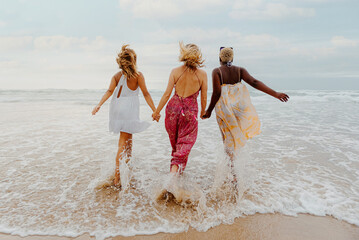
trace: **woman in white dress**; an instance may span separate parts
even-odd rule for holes
[[[148,128],[150,124],[139,119],[139,98],[138,94],[140,88],[148,105],[152,109],[153,113],[156,109],[150,94],[147,89],[143,74],[137,70],[136,61],[137,57],[135,51],[132,49],[128,48],[128,45],[123,45],[121,51],[118,55],[117,62],[121,71],[115,74],[112,78],[109,88],[103,96],[98,105],[94,107],[92,114],[95,115],[106,100],[112,95],[113,95],[110,105],[109,118],[109,131],[120,135],[118,146],[118,151],[116,157],[116,164],[114,184],[117,186],[121,185],[120,180],[119,171],[120,161],[126,156],[128,161],[131,156],[132,148],[132,134],[143,131]]]

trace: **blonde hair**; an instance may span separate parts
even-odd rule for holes
[[[117,57],[116,60],[118,64],[120,69],[122,69],[123,73],[127,78],[128,79],[132,77],[136,77],[138,74],[136,62],[137,58],[136,54],[134,50],[130,48],[128,48],[129,45],[127,44],[125,45],[123,45],[121,51],[118,55],[118,59]]]
[[[184,45],[182,41],[179,44],[180,48],[180,52],[179,61],[183,62],[185,63],[183,64],[191,69],[195,69],[203,66],[204,60],[202,60],[202,54],[200,50],[197,45],[193,44],[188,44]]]
[[[221,48],[219,56],[222,62],[226,63],[228,62],[232,62],[233,60],[233,49],[229,47],[227,47],[222,49]]]

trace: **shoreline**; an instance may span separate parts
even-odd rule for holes
[[[159,239],[174,240],[186,239],[187,240],[204,239],[208,240],[217,239],[272,240],[299,240],[303,239],[310,240],[326,240],[330,239],[341,240],[352,240],[359,239],[359,227],[355,225],[334,218],[330,216],[316,216],[308,214],[300,214],[296,217],[283,215],[278,213],[270,214],[262,214],[256,213],[256,214],[244,217],[236,218],[231,225],[223,224],[212,228],[205,232],[199,232],[191,227],[187,232],[175,233],[159,233],[152,235],[138,235],[129,237],[119,236],[107,238],[105,240],[137,240],[141,239],[148,240],[155,240]],[[88,234],[84,234],[77,237],[64,237],[48,235],[31,235],[24,237],[4,233],[0,233],[0,240],[86,240],[88,239],[95,240],[95,237],[92,237]]]

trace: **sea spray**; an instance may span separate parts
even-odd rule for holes
[[[152,200],[158,202],[164,201],[165,202],[173,201],[180,205],[184,207],[198,207],[201,211],[205,211],[206,207],[206,196],[198,185],[193,182],[193,179],[189,178],[182,174],[174,173],[168,173],[162,177],[162,181],[157,185],[154,186],[153,191],[153,196]]]
[[[258,213],[270,213],[277,212],[294,216],[301,212],[316,215],[330,215],[359,226],[359,186],[358,182],[359,136],[359,112],[355,110],[359,101],[359,91],[287,91],[292,99],[284,105],[274,99],[259,92],[252,93],[252,99],[262,123],[262,133],[247,143],[250,155],[245,162],[244,182],[241,174],[235,174],[239,180],[239,189],[245,190],[240,199],[229,195],[234,192],[232,186],[220,183],[231,182],[230,177],[222,181],[217,176],[227,176],[217,171],[217,165],[225,161],[222,139],[214,116],[207,120],[199,120],[199,131],[197,140],[191,152],[184,176],[189,184],[199,187],[203,194],[199,201],[205,202],[205,208],[183,206],[173,201],[166,203],[153,201],[153,188],[160,185],[169,173],[171,148],[163,121],[154,124],[147,130],[133,136],[133,156],[128,164],[129,180],[125,191],[111,187],[95,189],[100,182],[110,182],[114,169],[119,137],[108,133],[108,108],[106,103],[95,118],[91,116],[91,111],[102,91],[23,91],[1,92],[0,136],[2,140],[0,151],[0,213],[0,231],[25,236],[30,234],[76,236],[86,232],[101,239],[118,235],[129,236],[139,234],[153,234],[159,232],[182,232],[191,227],[201,232],[223,223],[230,224],[237,217]],[[151,121],[151,111],[142,98],[141,119]],[[158,92],[153,99],[158,102],[162,94]],[[241,188],[241,182],[249,185]],[[214,192],[215,186],[220,188]]]
[[[244,192],[249,189],[251,184],[252,184],[255,173],[247,164],[248,161],[250,161],[250,144],[248,144],[243,147],[239,149],[234,153],[232,157],[224,153],[223,147],[218,149],[221,149],[217,152],[216,157],[218,161],[216,167],[215,175],[211,194],[219,198],[229,198],[233,197],[239,201],[242,197]]]
[[[120,178],[121,190],[124,191],[126,191],[128,188],[130,183],[131,177],[131,172],[129,166],[129,165],[126,161],[122,161],[119,168]]]

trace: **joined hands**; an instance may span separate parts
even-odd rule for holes
[[[153,121],[155,121],[159,122],[161,116],[160,113],[154,112],[153,111],[152,117]]]
[[[211,112],[209,112],[208,110],[203,113],[205,114],[201,114],[201,119],[207,119],[211,117]]]

